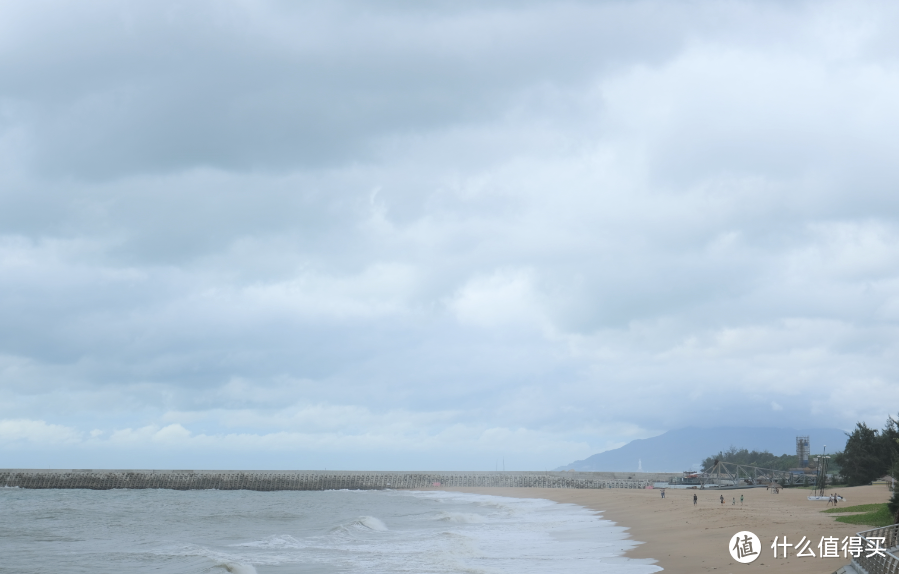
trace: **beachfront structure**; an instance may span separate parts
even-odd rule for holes
[[[704,488],[719,487],[755,486],[774,483],[783,485],[794,484],[801,482],[792,471],[788,471],[731,463],[715,460],[712,466],[701,473],[697,473],[698,481]]]

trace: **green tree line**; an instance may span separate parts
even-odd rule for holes
[[[843,452],[836,455],[834,459],[842,468],[842,473],[849,486],[864,485],[887,474],[899,480],[899,421],[890,416],[882,430],[870,428],[864,423],[859,422],[853,432],[848,434],[847,444]],[[895,521],[899,523],[899,489],[895,489],[888,505],[888,509]]]
[[[899,458],[899,420],[889,417],[883,429],[879,430],[868,427],[865,423],[859,422],[855,430],[851,433],[847,433],[848,439],[844,451],[835,455],[833,460],[841,469],[841,473],[849,486],[864,485],[887,474],[895,475],[899,468],[894,468]]]

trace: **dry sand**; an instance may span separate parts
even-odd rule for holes
[[[813,491],[802,489],[785,489],[776,494],[763,488],[723,491],[666,489],[666,499],[661,499],[660,490],[601,489],[481,488],[437,488],[433,489],[525,498],[541,498],[563,503],[574,503],[602,513],[602,517],[628,528],[632,539],[643,542],[627,553],[626,557],[655,559],[666,573],[675,574],[747,572],[779,572],[802,574],[829,574],[850,561],[844,558],[794,557],[795,550],[790,549],[789,558],[773,557],[770,546],[776,536],[785,537],[795,545],[804,535],[813,541],[809,548],[819,555],[817,546],[822,536],[844,537],[872,527],[834,522],[835,515],[822,513],[827,507],[827,501],[808,501],[806,497]],[[762,555],[751,564],[741,564],[732,559],[727,546],[731,537],[741,530],[749,530],[759,537],[763,546]],[[886,502],[890,495],[886,487],[881,485],[833,489],[846,499],[840,506]],[[719,501],[719,494],[725,495],[726,503],[723,507]],[[692,499],[694,493],[698,494],[698,504],[694,507]],[[742,493],[745,499],[741,508],[739,498]],[[736,497],[736,506],[732,505],[732,497]]]

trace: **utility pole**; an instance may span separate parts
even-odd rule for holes
[[[824,496],[825,494],[827,462],[830,457],[826,456],[826,445],[824,445],[824,454],[820,457],[821,463],[819,464],[820,476],[820,496]],[[817,492],[818,489],[816,484],[816,496],[818,495]]]

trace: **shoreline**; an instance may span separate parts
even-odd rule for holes
[[[819,555],[817,546],[822,536],[833,536],[841,539],[872,527],[835,522],[834,515],[819,512],[827,508],[826,501],[807,501],[810,491],[803,489],[784,489],[778,494],[761,489],[723,491],[666,489],[666,499],[661,499],[659,489],[579,489],[476,487],[434,487],[420,490],[450,491],[520,498],[540,498],[560,503],[576,504],[599,513],[601,517],[627,529],[627,536],[638,544],[621,556],[654,564],[671,574],[693,574],[699,572],[729,573],[739,568],[741,572],[781,572],[801,574],[831,574],[850,561],[845,558],[795,557],[795,549],[790,549],[790,558],[773,558],[770,546],[776,536],[795,544],[804,536],[811,540],[810,549]],[[750,564],[740,564],[731,557],[728,547],[731,536],[742,530],[753,531],[762,542],[761,556]],[[846,498],[842,506],[887,502],[890,492],[881,485],[831,489]],[[692,497],[695,492],[698,496],[697,506],[693,506]],[[727,503],[722,506],[718,497],[723,494]],[[739,506],[741,493],[745,501]]]

